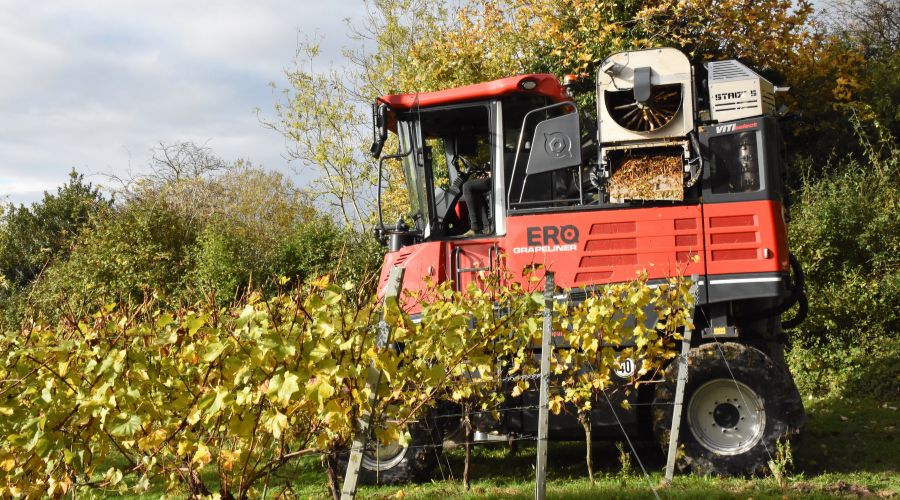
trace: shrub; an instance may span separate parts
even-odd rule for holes
[[[98,213],[108,208],[110,202],[104,198],[96,187],[84,182],[83,176],[72,171],[66,184],[57,189],[55,195],[45,192],[41,201],[34,203],[29,207],[9,205],[3,208],[0,217],[0,325],[19,325],[28,312],[28,298],[33,281],[49,268],[65,262],[75,243],[84,230],[92,226]]]
[[[0,218],[0,272],[12,285],[27,286],[45,266],[56,258],[64,259],[83,228],[89,226],[93,215],[109,205],[96,187],[84,182],[83,177],[72,170],[67,183],[57,189],[56,195],[45,192],[41,201],[33,204],[28,208],[23,205],[17,206],[7,205]]]
[[[214,298],[217,302],[230,303],[250,290],[273,292],[278,276],[305,279],[327,273],[366,284],[366,277],[377,270],[382,253],[373,240],[338,227],[333,221],[320,215],[283,175],[239,164],[214,175],[207,173],[200,177],[160,176],[135,181],[128,189],[120,192],[120,203],[91,212],[76,234],[71,234],[67,244],[54,246],[65,250],[45,268],[39,242],[31,245],[28,277],[43,269],[42,275],[27,293],[16,288],[19,275],[9,275],[0,291],[4,304],[4,322],[16,325],[27,312],[52,321],[64,314],[77,316],[111,302],[139,303],[152,294],[174,306]],[[34,215],[42,212],[22,208],[13,213],[3,227],[10,234],[56,234],[54,219]],[[11,244],[0,247],[0,257],[13,254],[13,236],[0,240]],[[69,185],[59,193],[73,191]]]
[[[858,341],[864,338],[895,333],[900,325],[900,216],[900,171],[896,158],[874,163],[851,159],[839,165],[831,164],[832,174],[806,185],[793,212],[790,228],[791,247],[803,266],[806,273],[811,315],[801,328],[802,337],[808,341],[823,336],[826,340],[845,341]],[[894,150],[893,155],[900,156],[900,152]]]
[[[897,377],[884,371],[896,366],[900,349],[896,336],[900,328],[900,216],[900,151],[887,135],[876,144],[871,144],[863,137],[860,142],[867,157],[832,161],[828,166],[829,175],[806,183],[793,210],[790,231],[791,247],[805,270],[810,315],[795,333],[796,344],[790,357],[799,385],[811,394],[884,394],[897,391]]]
[[[372,278],[379,273],[384,250],[371,235],[357,233],[350,229],[340,227],[331,219],[324,216],[319,216],[297,224],[286,238],[279,243],[277,260],[275,269],[277,274],[295,279],[304,280],[326,274],[334,274],[336,281],[350,280],[368,287],[374,284]]]
[[[137,204],[130,204],[118,209],[110,209],[101,215],[95,227],[85,231],[67,260],[50,267],[34,285],[29,302],[34,314],[52,320],[64,313],[79,316],[110,302],[141,303],[145,298],[155,294],[167,298],[175,296],[179,291],[189,263],[189,249],[196,237],[184,228],[184,221],[164,205],[148,206]]]
[[[788,356],[788,361],[799,390],[804,395],[818,397],[849,397],[870,396],[880,399],[897,400],[900,396],[900,374],[897,369],[900,364],[900,342],[891,338],[875,338],[856,343],[834,343],[826,345],[816,345],[805,348],[793,347]]]
[[[227,302],[235,299],[250,283],[251,277],[262,278],[267,273],[261,268],[268,263],[263,249],[242,238],[239,229],[224,223],[212,223],[204,228],[192,250],[192,267],[188,276],[188,286],[196,287],[201,291],[210,293],[214,292],[220,300]],[[255,249],[263,254],[252,258]]]

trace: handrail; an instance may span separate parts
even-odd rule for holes
[[[573,106],[573,113],[577,113],[577,107],[573,101],[563,101],[529,111],[523,118],[514,159],[513,169],[511,175],[506,199],[507,205],[506,209],[509,210],[510,206],[511,193],[513,182],[517,168],[524,135],[525,128],[528,118],[535,113],[563,106]],[[519,202],[521,204],[521,199],[524,193],[524,189],[527,178],[527,174],[523,181],[522,189],[520,193]]]

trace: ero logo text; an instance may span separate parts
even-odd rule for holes
[[[514,254],[554,253],[555,252],[568,252],[576,250],[579,234],[577,227],[570,225],[563,226],[544,226],[528,227],[526,231],[527,246],[521,247],[516,247],[512,249]]]
[[[563,226],[554,226],[528,227],[526,233],[528,246],[554,245],[565,244],[573,244],[578,242],[579,232],[576,226],[572,225],[567,225]]]

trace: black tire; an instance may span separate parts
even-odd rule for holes
[[[764,474],[768,467],[767,462],[776,454],[776,443],[798,433],[805,420],[801,397],[789,373],[758,349],[735,343],[710,343],[689,351],[689,369],[682,414],[677,465],[682,470],[689,469],[699,475],[743,475]],[[665,381],[657,386],[653,403],[653,418],[654,434],[665,452],[668,448],[675,398],[678,363],[672,362],[665,372]]]
[[[369,450],[364,452],[360,471],[359,484],[370,485],[384,485],[428,481],[442,453],[442,434],[434,421],[429,419],[411,423],[408,427],[411,439],[407,447],[396,443],[376,446],[376,441],[371,439],[368,445]],[[338,467],[339,481],[343,480],[349,459],[349,451],[338,454]]]

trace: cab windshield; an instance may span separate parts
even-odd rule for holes
[[[462,185],[468,180],[478,178],[490,178],[493,167],[493,142],[490,127],[490,106],[486,103],[469,104],[418,110],[400,115],[397,128],[402,150],[413,152],[402,159],[403,169],[410,202],[410,216],[415,230],[425,239],[464,234],[470,227],[469,208],[462,199]],[[481,195],[486,198],[480,207],[482,213],[477,214],[484,229],[490,229],[492,214],[487,203],[492,195],[488,192]]]

